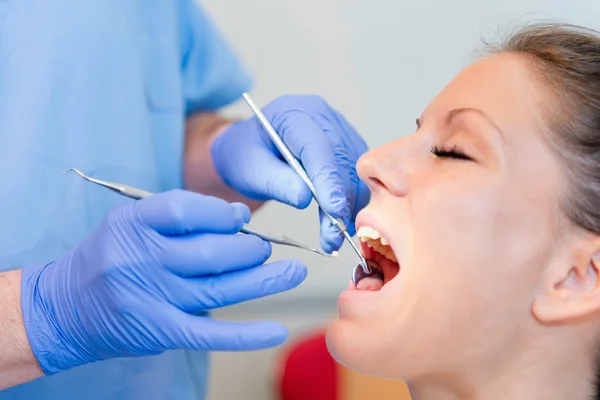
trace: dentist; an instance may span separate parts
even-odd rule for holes
[[[272,322],[229,323],[212,320],[207,310],[292,289],[304,279],[307,268],[295,259],[263,265],[271,253],[270,245],[255,237],[235,234],[264,201],[275,200],[301,209],[311,202],[311,192],[280,157],[256,119],[229,122],[218,115],[218,110],[240,98],[252,81],[208,16],[193,0],[131,1],[100,0],[10,1],[0,2],[0,177],[4,185],[0,195],[0,267],[7,271],[0,274],[0,327],[0,386],[0,399],[203,399],[208,369],[208,350],[251,350],[272,347],[286,340],[284,327]],[[284,96],[269,103],[263,111],[307,170],[326,210],[352,228],[356,212],[368,202],[369,191],[358,179],[354,164],[368,147],[344,117],[318,96]],[[60,173],[71,166],[110,180],[119,181],[161,194],[133,202]],[[321,215],[321,245],[327,251],[338,249],[343,237]]]

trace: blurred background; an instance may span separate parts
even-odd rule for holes
[[[474,51],[481,45],[481,38],[495,38],[503,30],[532,19],[557,19],[600,29],[600,0],[464,0],[456,1],[434,0],[407,1],[399,0],[268,0],[248,1],[204,0],[199,3],[208,10],[255,77],[254,100],[262,106],[283,93],[319,94],[344,114],[366,139],[371,148],[413,132],[416,119],[430,101],[457,72],[475,57]],[[273,259],[298,257],[309,266],[309,276],[303,285],[294,291],[217,311],[216,318],[235,320],[274,319],[286,324],[292,339],[287,345],[273,350],[247,353],[215,353],[212,357],[212,365],[209,400],[243,399],[252,400],[276,399],[282,360],[291,349],[307,337],[324,328],[336,314],[337,296],[348,284],[356,258],[345,244],[338,260],[329,260],[291,249],[274,246]],[[318,246],[318,222],[316,206],[300,212],[274,203],[252,217],[254,226],[283,232],[301,241]],[[342,370],[337,374],[347,380],[339,400],[409,398],[402,383],[377,381]],[[226,111],[233,116],[251,116],[244,104],[236,104]],[[319,359],[316,355],[314,368],[318,370]]]

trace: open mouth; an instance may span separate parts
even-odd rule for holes
[[[372,290],[379,290],[399,273],[400,267],[396,256],[388,240],[381,235],[376,229],[368,226],[362,226],[357,230],[357,235],[360,239],[361,249],[367,261],[371,261],[370,265],[376,264],[378,271],[370,275],[361,275],[356,281],[356,285],[357,289]]]

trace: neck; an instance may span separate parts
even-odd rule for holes
[[[506,399],[587,400],[593,399],[595,374],[596,374],[596,348],[586,345],[586,340],[581,335],[579,340],[569,334],[571,340],[558,340],[555,336],[528,341],[528,348],[524,352],[524,346],[508,354],[500,354],[482,368],[481,364],[474,368],[465,368],[462,372],[421,378],[408,383],[413,400],[502,400]]]

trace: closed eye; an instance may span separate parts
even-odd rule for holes
[[[469,156],[461,149],[455,145],[450,147],[446,146],[433,146],[431,149],[431,153],[435,155],[438,158],[451,158],[463,160],[473,161],[473,159]]]

